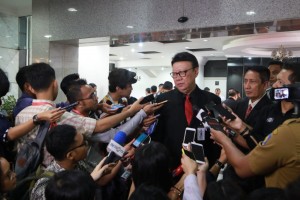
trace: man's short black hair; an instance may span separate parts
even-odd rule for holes
[[[268,66],[273,65],[279,65],[281,69],[283,65],[283,62],[274,60],[272,61],[270,61],[268,65]]]
[[[182,53],[177,53],[172,59],[172,63],[171,61],[172,67],[174,63],[182,61],[188,61],[192,63],[192,67],[195,68],[199,67],[198,61],[196,57],[192,54],[187,52],[180,52]]]
[[[228,90],[228,95],[229,97],[233,97],[233,96],[237,95],[237,91],[235,89],[231,88]]]
[[[170,90],[174,89],[173,88],[173,86],[172,82],[168,81],[166,81],[163,85],[163,89]]]
[[[81,88],[82,86],[87,85],[87,83],[85,79],[79,79],[75,81],[74,80],[70,87],[67,94],[66,95],[69,102],[70,103],[74,103],[78,101],[80,99],[82,99],[82,95]]]
[[[109,83],[109,91],[112,92],[116,92],[116,87],[118,87],[122,89],[126,88],[127,84],[133,84],[137,82],[136,75],[137,74],[126,69],[118,68],[110,72],[108,77]]]
[[[268,68],[261,66],[256,66],[252,67],[248,67],[245,71],[244,75],[249,71],[253,71],[258,73],[260,78],[261,82],[264,83],[267,81],[269,81],[270,77],[270,72]]]
[[[300,63],[285,63],[282,68],[283,69],[292,71],[292,74],[289,75],[288,80],[292,83],[290,84],[295,84],[296,82],[300,82]]]
[[[21,67],[17,73],[16,76],[16,81],[21,91],[23,92],[25,88],[24,87],[24,86],[27,81],[26,73],[27,73],[28,66],[23,66],[25,67]]]
[[[2,97],[6,95],[8,93],[10,84],[8,78],[3,70],[0,67],[0,97]]]
[[[153,85],[153,87],[152,85],[150,89],[151,91],[152,92],[157,92],[157,86]]]
[[[70,74],[64,77],[61,82],[60,87],[62,91],[63,91],[66,96],[67,94],[69,89],[72,84],[72,82],[79,79],[79,74],[77,73],[72,73],[74,74]]]
[[[52,177],[47,184],[45,188],[45,195],[46,199],[55,199],[60,200],[58,199],[71,200],[84,200],[94,200],[97,186],[92,178],[87,172],[79,170],[65,170],[60,172],[59,172]]]
[[[48,133],[46,137],[46,147],[48,151],[55,159],[56,160],[60,161],[64,159],[69,150],[75,142],[75,137],[77,133],[77,132],[74,126],[68,125],[64,124],[66,125],[59,125],[51,129]]]
[[[26,75],[28,83],[30,84],[33,89],[37,91],[44,90],[48,89],[53,81],[55,80],[55,72],[53,68],[48,64],[44,63],[35,63],[33,64],[28,66],[27,72]]]

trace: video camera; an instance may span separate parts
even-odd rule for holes
[[[279,101],[283,100],[291,102],[300,102],[300,83],[295,83],[297,84],[293,84],[282,87],[276,88],[271,88],[266,91],[268,98],[273,101]]]

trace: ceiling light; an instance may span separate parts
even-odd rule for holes
[[[164,67],[161,67],[162,72],[164,69]]]
[[[205,39],[202,41],[206,42],[209,40]]]
[[[250,60],[253,58],[249,57],[247,58]]]
[[[190,47],[185,47],[185,49],[188,49]]]
[[[124,58],[122,57],[120,57],[120,60],[124,60]]]
[[[2,56],[0,56],[0,59],[2,59]]]
[[[4,36],[7,38],[8,38],[12,37],[9,35]]]
[[[126,26],[127,28],[132,29],[135,27],[133,26],[130,25]]]
[[[132,47],[131,52],[135,52],[135,48],[134,50]]]
[[[210,54],[212,56],[215,54]]]
[[[253,11],[247,11],[246,14],[247,15],[251,16],[257,14]]]
[[[141,41],[138,45],[139,47],[143,47],[143,43]]]
[[[45,38],[51,38],[53,36],[51,35],[44,35]]]
[[[77,12],[78,10],[74,8],[68,8],[67,10],[70,12]]]

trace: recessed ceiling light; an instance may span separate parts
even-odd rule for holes
[[[185,49],[188,49],[190,47],[185,47]]]
[[[135,27],[131,25],[127,25],[126,27],[130,29],[133,29]]]
[[[70,12],[77,12],[78,10],[74,8],[68,8],[67,10]]]
[[[44,35],[45,38],[51,38],[53,36],[51,35]]]
[[[210,54],[212,56],[215,54]]]
[[[254,15],[257,14],[253,11],[248,11],[247,10],[246,15],[252,16],[250,15]]]
[[[162,72],[164,69],[164,67],[161,67]]]
[[[202,41],[206,42],[209,40],[205,39]]]
[[[247,58],[250,60],[253,58],[249,57]]]
[[[2,59],[2,56],[0,56],[0,59]]]
[[[143,47],[143,43],[141,41],[138,45],[139,47]]]
[[[122,57],[120,57],[120,60],[124,60],[124,58]]]
[[[131,52],[135,52],[135,49],[133,48],[132,47]]]

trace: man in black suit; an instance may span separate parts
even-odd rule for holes
[[[228,90],[228,97],[224,102],[223,100],[223,104],[224,104],[229,107],[233,110],[236,110],[236,107],[238,103],[238,94],[236,90],[232,88]]]
[[[195,56],[187,52],[183,52],[175,55],[172,60],[172,71],[170,74],[175,82],[176,89],[170,91],[162,94],[157,97],[157,102],[168,100],[159,112],[160,114],[159,121],[156,129],[152,136],[153,140],[161,142],[167,147],[170,152],[172,164],[172,169],[176,168],[180,164],[182,144],[186,127],[195,128],[197,132],[195,135],[195,140],[203,145],[204,147],[205,154],[208,158],[210,165],[213,165],[218,157],[221,149],[211,141],[209,132],[207,131],[203,133],[203,125],[196,116],[200,108],[205,109],[205,105],[212,101],[216,104],[220,104],[221,102],[220,98],[214,94],[200,89],[196,84],[195,80],[199,72],[199,65]],[[186,102],[188,99],[191,105],[189,114],[191,113],[190,118],[186,116],[187,111]]]
[[[270,76],[270,72],[267,68],[263,67],[248,67],[244,75],[244,80],[243,85],[246,97],[239,101],[235,110],[233,110],[238,116],[240,118],[247,124],[253,127],[255,124],[260,111],[264,107],[272,104],[272,102],[265,94],[265,92],[268,87],[269,80]],[[249,108],[251,105],[251,109]]]

